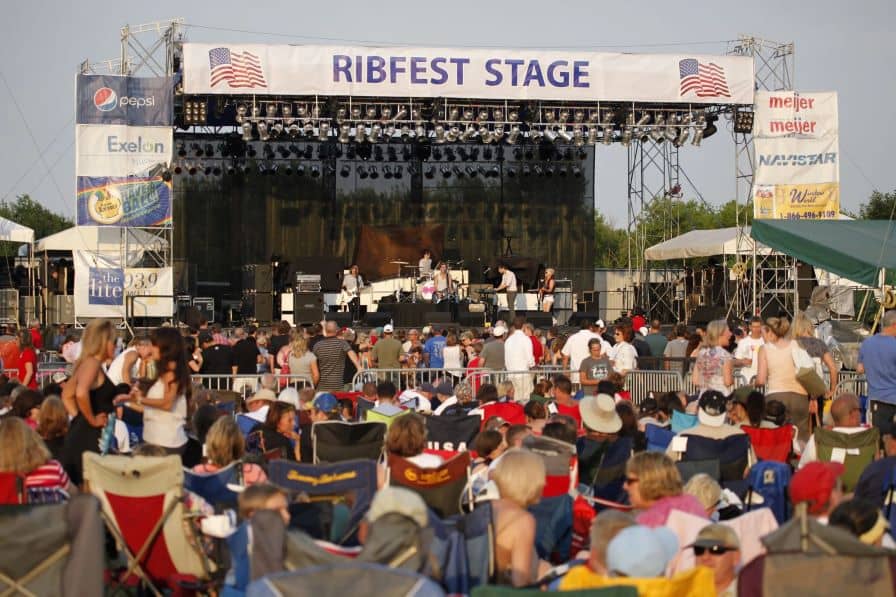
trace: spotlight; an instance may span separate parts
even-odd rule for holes
[[[455,176],[459,178],[463,178],[464,176],[464,171],[458,166],[453,166],[452,170]]]
[[[289,163],[287,163],[280,167],[279,171],[283,174],[288,176],[292,174],[292,165]]]
[[[382,133],[382,129],[381,125],[377,123],[372,126],[371,131],[369,135],[369,140],[371,143],[375,143],[379,142]]]
[[[243,104],[239,104],[236,109],[236,123],[241,125],[246,121],[247,107]]]
[[[266,159],[273,159],[274,157],[274,151],[271,145],[267,144],[265,144],[263,148],[263,154]]]
[[[350,160],[354,160],[356,157],[356,150],[355,146],[350,144],[346,149],[346,159]]]
[[[569,143],[572,139],[572,137],[569,132],[565,126],[561,127],[557,130],[557,135],[559,140],[565,143]]]
[[[287,132],[290,138],[298,138],[300,134],[300,130],[297,124],[293,123],[288,128]]]
[[[596,126],[589,126],[588,128],[587,143],[592,145],[597,143],[598,139],[599,128]]]
[[[690,126],[692,119],[692,115],[689,113],[682,118],[681,123],[680,131],[675,140],[674,140],[675,147],[680,147],[686,143],[690,134]]]
[[[341,124],[338,139],[339,143],[349,143],[350,139],[350,125],[346,124]]]
[[[525,178],[526,177],[530,176],[531,172],[530,166],[527,164],[523,166],[522,170],[522,174]]]
[[[701,113],[698,117],[694,127],[694,135],[692,141],[692,146],[700,146],[707,126],[706,118],[705,114]]]
[[[442,150],[440,148],[436,147],[431,150],[431,155],[434,160],[441,160],[443,156],[442,154]]]
[[[235,175],[236,171],[236,167],[232,164],[228,164],[225,171],[228,176],[230,176]]]
[[[268,141],[270,137],[268,127],[266,123],[262,121],[263,122],[258,122],[257,127],[260,141]]]
[[[567,166],[563,165],[559,167],[558,171],[558,175],[561,177],[566,177],[567,175]]]
[[[582,171],[580,167],[576,165],[575,164],[572,168],[572,173],[575,178],[580,178],[582,175]]]
[[[556,130],[552,127],[545,130],[543,134],[544,139],[548,142],[554,142],[557,138],[557,134]]]
[[[171,171],[167,169],[163,171],[162,176],[163,181],[167,182],[171,182],[172,176]]]
[[[196,157],[202,157],[203,155],[203,151],[199,144],[197,143],[191,143],[190,147]]]
[[[196,174],[198,170],[198,168],[196,164],[190,164],[188,167],[188,172],[191,176]]]
[[[444,125],[439,124],[434,127],[434,137],[432,142],[435,144],[442,144],[446,142],[446,133]]]
[[[269,120],[273,119],[277,117],[277,105],[273,103],[268,103],[266,106],[266,115]]]
[[[282,145],[278,145],[277,151],[283,159],[290,157],[290,149],[281,144]]]
[[[465,170],[467,174],[470,178],[474,178],[477,176],[478,172],[475,168],[471,166],[466,166]]]
[[[549,165],[548,165],[544,168],[544,172],[545,176],[549,178],[552,177],[555,171],[553,166]]]
[[[348,166],[349,165],[343,164],[340,170],[340,175],[344,178],[348,177],[350,173],[350,170]]]
[[[305,172],[305,168],[304,164],[297,164],[295,168],[295,172],[297,176],[301,177],[304,176]]]
[[[180,157],[184,157],[187,155],[187,151],[185,147],[184,143],[180,142],[177,145],[177,155]],[[250,127],[250,133],[251,131],[251,125]]]
[[[513,167],[509,167],[505,169],[506,173],[509,178],[515,178],[517,174],[517,170]]]
[[[676,127],[676,123],[680,121],[679,116],[670,115],[667,121],[667,126],[665,130],[665,136],[667,140],[672,141],[676,140],[680,130]]]
[[[407,115],[407,109],[403,106],[399,106],[398,109],[392,119],[398,121],[406,119]]]
[[[311,175],[314,179],[319,177],[321,173],[320,171],[320,167],[317,165],[313,165],[311,168]]]
[[[325,142],[328,140],[330,131],[330,124],[327,122],[320,122],[319,126],[319,130],[318,137],[320,141]]]
[[[308,160],[312,159],[313,157],[313,146],[309,144],[305,146],[304,153],[304,158]]]
[[[382,147],[376,145],[373,151],[373,156],[376,161],[383,161],[383,151]]]
[[[460,128],[456,125],[452,125],[446,134],[446,140],[449,142],[454,142],[458,140],[460,136]]]
[[[432,166],[428,166],[424,172],[424,176],[428,179],[432,179],[434,177],[435,171],[435,167]]]
[[[538,176],[543,176],[544,172],[543,168],[539,165],[535,165],[534,168],[534,173]]]
[[[389,162],[393,162],[397,161],[397,153],[395,147],[391,146],[387,148],[387,154]]]
[[[510,131],[507,138],[507,142],[510,144],[515,144],[518,140],[521,133],[521,129],[520,129],[519,125],[512,125]]]
[[[402,179],[403,177],[403,170],[402,166],[396,166],[394,170],[394,178],[397,179]],[[413,166],[409,166],[409,172],[412,167]],[[413,171],[409,173],[413,174]]]
[[[283,133],[284,129],[283,124],[278,122],[273,124],[270,128],[270,133],[271,137],[275,139],[280,137]]]
[[[734,132],[737,133],[749,134],[752,132],[754,123],[754,113],[743,108],[736,110],[734,118]]]
[[[460,137],[461,141],[471,141],[474,137],[478,135],[478,132],[474,125],[469,124],[463,133]]]
[[[493,156],[493,152],[491,148],[487,147],[483,150],[483,159],[486,160],[491,160]]]
[[[714,123],[718,120],[718,116],[714,114],[707,114],[706,117],[707,125],[704,131],[703,138],[707,138],[711,136],[717,132],[717,128]]]
[[[377,170],[376,166],[370,166],[369,169],[369,175],[371,179],[377,179],[379,176],[378,170]]]
[[[281,113],[285,124],[288,125],[294,124],[295,120],[292,116],[292,105],[289,103],[284,103],[281,108]]]
[[[441,166],[440,170],[444,178],[448,179],[451,175],[451,169],[447,166]]]
[[[602,126],[603,133],[602,142],[605,145],[611,145],[613,138],[613,125],[615,114],[613,111],[607,111],[604,115]]]
[[[660,143],[665,139],[664,132],[665,122],[665,118],[662,114],[658,114],[654,120],[653,127],[649,134],[650,138],[656,143]]]
[[[257,151],[255,146],[253,145],[248,145],[247,148],[247,155],[250,157],[254,157],[257,155]]]
[[[392,179],[393,176],[392,171],[390,166],[386,165],[387,166],[383,166],[383,173],[384,179]]]
[[[204,152],[207,157],[213,157],[214,155],[214,150],[213,146],[209,143],[204,144]]]
[[[177,164],[174,169],[174,173],[179,175],[180,174],[182,173],[182,166],[179,164]]]
[[[357,169],[358,174],[360,179],[367,179],[368,177],[368,173],[365,167],[363,166],[358,166]]]
[[[447,160],[451,162],[455,161],[456,157],[454,151],[450,147],[445,149],[445,155]]]
[[[361,143],[365,141],[366,135],[366,128],[364,124],[358,123],[356,126],[355,140],[357,143]]]
[[[458,147],[457,149],[457,153],[461,161],[467,161],[471,159],[470,156],[465,147]]]

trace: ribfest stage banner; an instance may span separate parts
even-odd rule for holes
[[[132,315],[138,317],[170,317],[173,311],[173,279],[172,268],[123,268],[119,258],[90,251],[74,250],[75,270],[75,315],[79,318],[124,318],[128,295],[134,295]],[[146,295],[161,295],[159,298]]]
[[[311,95],[335,95],[408,98],[413,97],[531,100],[679,102],[698,104],[754,104],[754,76],[752,57],[687,54],[643,54],[497,49],[434,48],[183,43],[184,94]]]

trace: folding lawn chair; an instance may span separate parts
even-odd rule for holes
[[[184,473],[179,456],[150,457],[103,456],[89,452],[84,452],[84,477],[90,491],[101,501],[103,521],[127,559],[127,568],[117,579],[125,584],[141,581],[155,596],[162,596],[159,586],[173,589],[188,584],[196,585],[208,580],[217,567],[203,553],[197,531],[184,512]]]
[[[184,468],[184,488],[198,495],[214,507],[237,508],[238,493],[227,486],[230,485],[242,486],[242,461],[236,461],[213,473],[198,473]]]
[[[388,483],[413,490],[421,496],[426,504],[430,508],[441,518],[462,513],[461,498],[467,485],[470,465],[470,452],[463,452],[435,468],[422,468],[401,457],[391,454],[387,457],[389,470]]]
[[[385,424],[380,422],[347,423],[339,421],[315,422],[312,427],[313,463],[332,463],[360,459],[377,460],[381,455],[387,428]]]

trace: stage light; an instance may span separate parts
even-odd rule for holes
[[[273,159],[274,157],[274,151],[270,144],[265,144],[263,147],[263,155],[265,159]]]
[[[387,149],[386,153],[387,155],[388,161],[393,162],[397,161],[398,158],[396,148],[390,145]]]
[[[457,125],[452,125],[446,134],[446,140],[449,142],[454,142],[458,140],[461,132],[460,129]]]
[[[461,161],[466,161],[470,160],[470,155],[467,150],[466,148],[461,146],[457,148],[457,154]]]
[[[273,124],[270,128],[270,134],[272,138],[276,139],[282,136],[283,132],[283,124],[278,122]]]
[[[266,115],[268,120],[274,120],[277,116],[277,105],[273,103],[268,103],[266,106]]]
[[[176,164],[174,169],[174,173],[179,175],[180,174],[182,173],[182,167],[180,164]]]
[[[345,123],[340,126],[340,130],[338,140],[341,143],[349,143],[350,139],[350,124]]]
[[[314,130],[314,126],[312,122],[308,121],[303,126],[303,132],[305,137],[310,139],[315,136]]]
[[[311,168],[311,176],[314,178],[318,178],[321,174],[320,170],[320,166],[314,164]]]
[[[526,177],[530,176],[531,172],[530,166],[527,164],[523,166],[522,170],[522,174],[525,178]]]
[[[525,150],[524,156],[526,160],[531,160],[533,157],[533,151],[531,146],[527,146]]]
[[[665,139],[664,135],[665,119],[664,114],[658,113],[654,120],[653,127],[648,136],[656,143],[660,143]]]
[[[163,171],[162,176],[163,181],[167,182],[171,182],[172,176],[171,171],[167,169]]]
[[[443,176],[443,178],[450,178],[451,174],[451,169],[447,166],[441,166],[440,170]]]
[[[561,177],[566,177],[568,172],[567,168],[565,165],[561,165],[558,170],[558,175]]]
[[[356,124],[355,142],[360,143],[364,142],[366,137],[366,129],[365,125],[361,123]]]
[[[466,166],[465,170],[467,174],[470,178],[474,178],[477,176],[478,172],[475,168],[471,166]]]
[[[319,132],[318,137],[320,141],[324,142],[328,141],[329,137],[330,129],[330,124],[327,122],[319,122]]]
[[[340,170],[340,175],[344,178],[348,177],[350,174],[350,169],[347,164],[343,164]]]
[[[300,134],[300,130],[297,124],[293,123],[288,128],[287,132],[290,138],[298,138]]]
[[[613,133],[615,113],[611,110],[604,113],[604,117],[602,123],[602,129],[603,133],[602,142],[605,145],[610,145],[613,140]]]
[[[406,143],[410,140],[411,136],[411,130],[409,126],[405,124],[401,126],[399,136],[402,142]],[[393,134],[388,136],[394,136],[394,126],[391,125],[387,128],[392,130]]]
[[[290,125],[295,122],[295,118],[292,117],[292,105],[289,103],[284,103],[281,108],[281,112],[283,120],[286,125]]]
[[[442,144],[446,142],[446,134],[445,127],[441,124],[437,124],[434,129],[434,137],[432,142],[436,144]]]
[[[453,166],[452,171],[456,177],[461,178],[465,177],[464,176],[464,171],[458,166]]]
[[[180,157],[184,157],[187,155],[187,151],[184,143],[182,142],[178,142],[177,145],[177,155]],[[250,127],[250,132],[251,130],[251,125]]]
[[[509,133],[507,137],[507,142],[510,144],[516,144],[521,134],[521,130],[519,125],[512,125]]]
[[[202,157],[203,153],[202,149],[198,143],[190,143],[190,148],[195,156],[198,157]]]
[[[509,178],[515,178],[517,174],[516,168],[512,167],[508,167],[504,170]]]
[[[542,167],[540,165],[536,164],[534,167],[534,173],[538,176],[542,176],[544,175],[544,171]]]
[[[549,178],[552,177],[555,171],[554,167],[550,165],[548,165],[544,168],[544,172],[545,176]]]
[[[576,165],[575,164],[572,168],[572,173],[574,177],[579,178],[582,176],[582,171],[580,167]]]
[[[341,125],[348,115],[347,110],[343,107],[339,107],[336,111],[336,116],[335,116],[337,123]]]
[[[581,125],[578,125],[573,128],[572,136],[573,140],[572,141],[575,146],[580,147],[584,145],[586,141],[584,129]]]
[[[196,164],[190,164],[188,167],[188,172],[191,176],[196,174],[198,170],[198,168]]]
[[[585,114],[584,110],[580,109],[578,109],[574,111],[573,115],[573,119],[575,123],[580,123],[584,122],[585,118]]]
[[[214,155],[214,150],[213,146],[209,143],[204,144],[204,152],[207,157],[213,157]]]
[[[690,125],[692,120],[692,116],[689,112],[681,119],[681,126],[680,131],[674,142],[676,147],[680,147],[686,143],[690,134]]]
[[[254,145],[247,145],[247,155],[254,158],[257,154],[257,151]]]
[[[734,117],[734,132],[737,133],[748,134],[752,133],[754,122],[754,113],[750,110],[743,108],[737,108]]]
[[[493,151],[490,147],[486,147],[483,151],[483,159],[486,160],[491,160],[493,157]]]
[[[240,125],[244,123],[246,120],[247,111],[247,107],[243,104],[239,104],[236,109],[236,123]]]
[[[288,176],[292,174],[292,165],[289,163],[287,163],[280,167],[278,171],[283,174]]]
[[[390,166],[386,165],[384,166],[383,167],[383,173],[384,179],[392,179],[393,176],[392,171]]]
[[[696,122],[694,126],[694,135],[691,143],[694,146],[700,146],[703,138],[705,130],[707,126],[705,114],[701,113],[697,118]]]
[[[517,122],[519,119],[519,112],[516,110],[510,110],[508,113],[508,121],[512,123],[513,122]]]
[[[379,177],[379,173],[377,167],[375,166],[370,166],[369,169],[369,175],[371,179],[376,179]]]
[[[568,143],[572,141],[572,136],[566,126],[562,126],[557,130],[558,142]]]
[[[251,109],[251,121],[255,122],[259,121],[261,116],[261,108],[257,105],[253,105]]]
[[[394,178],[397,179],[402,179],[403,175],[403,170],[402,166],[396,166],[394,169]],[[412,166],[408,169],[412,168]],[[410,173],[413,174],[413,172]]]
[[[462,115],[461,120],[465,122],[469,122],[473,120],[474,116],[474,113],[472,109],[468,108],[467,108],[463,110],[463,114]]]
[[[435,172],[435,168],[434,166],[430,166],[426,168],[424,172],[424,176],[428,179],[432,179],[434,176]]]
[[[544,131],[537,129],[530,129],[529,136],[531,143],[539,143],[544,136]]]
[[[270,137],[267,124],[262,121],[257,124],[257,128],[260,141],[268,141]]]
[[[364,179],[368,178],[368,174],[367,169],[363,166],[358,165],[357,170],[360,179]]]
[[[469,124],[463,133],[460,138],[461,141],[469,141],[473,139],[477,134],[477,130],[473,124]]]
[[[665,136],[667,140],[672,141],[676,140],[678,136],[679,130],[676,126],[677,123],[680,122],[680,118],[676,115],[670,114],[667,121],[667,126],[665,130]]]
[[[236,171],[236,167],[232,164],[228,164],[225,170],[226,174],[229,176],[235,175]]]
[[[599,129],[597,125],[593,125],[588,127],[587,143],[592,145],[598,142]]]
[[[453,149],[449,147],[448,147],[446,148],[445,149],[445,156],[448,161],[455,161],[456,157],[455,153]]]
[[[407,109],[403,106],[399,106],[397,111],[392,120],[397,121],[403,120],[407,118]]]
[[[559,113],[559,122],[564,124],[568,122],[570,114],[568,109],[561,109]]]
[[[707,125],[704,131],[703,138],[707,138],[711,136],[717,132],[717,128],[714,123],[718,120],[718,116],[714,114],[707,114],[706,119]]]
[[[371,143],[375,143],[379,142],[382,133],[382,129],[381,125],[377,123],[372,126],[369,136],[369,140]]]
[[[314,149],[312,145],[309,144],[305,146],[304,151],[304,158],[307,160],[311,160],[313,157],[313,149]]]
[[[425,142],[428,138],[426,128],[422,123],[417,125],[415,129],[415,133],[417,140],[421,143]]]
[[[552,127],[545,130],[542,135],[547,142],[554,142],[557,138],[557,134],[556,130]]]
[[[431,155],[432,159],[437,160],[441,160],[443,156],[443,154],[441,148],[437,147],[433,148],[432,147]]]
[[[497,165],[498,164],[493,164],[489,170],[487,172],[486,176],[494,178],[496,178],[500,176],[500,171]]]
[[[542,121],[546,123],[551,124],[555,122],[556,118],[556,114],[554,110],[550,109],[543,111]]]

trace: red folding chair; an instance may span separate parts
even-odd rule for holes
[[[24,477],[16,473],[8,472],[0,472],[0,504],[5,505],[18,505],[27,503],[27,495],[24,484]]]
[[[217,566],[204,555],[196,526],[185,514],[183,485],[184,475],[180,456],[147,457],[103,456],[89,452],[84,453],[84,478],[91,492],[100,500],[104,522],[127,559],[127,569],[116,579],[124,585],[141,582],[156,596],[162,596],[158,586],[176,590],[185,585],[200,586],[210,578]]]
[[[788,463],[792,451],[793,427],[788,425],[775,428],[760,428],[748,426],[741,426],[742,430],[749,435],[751,443],[757,458],[761,460],[770,460],[784,463]]]

